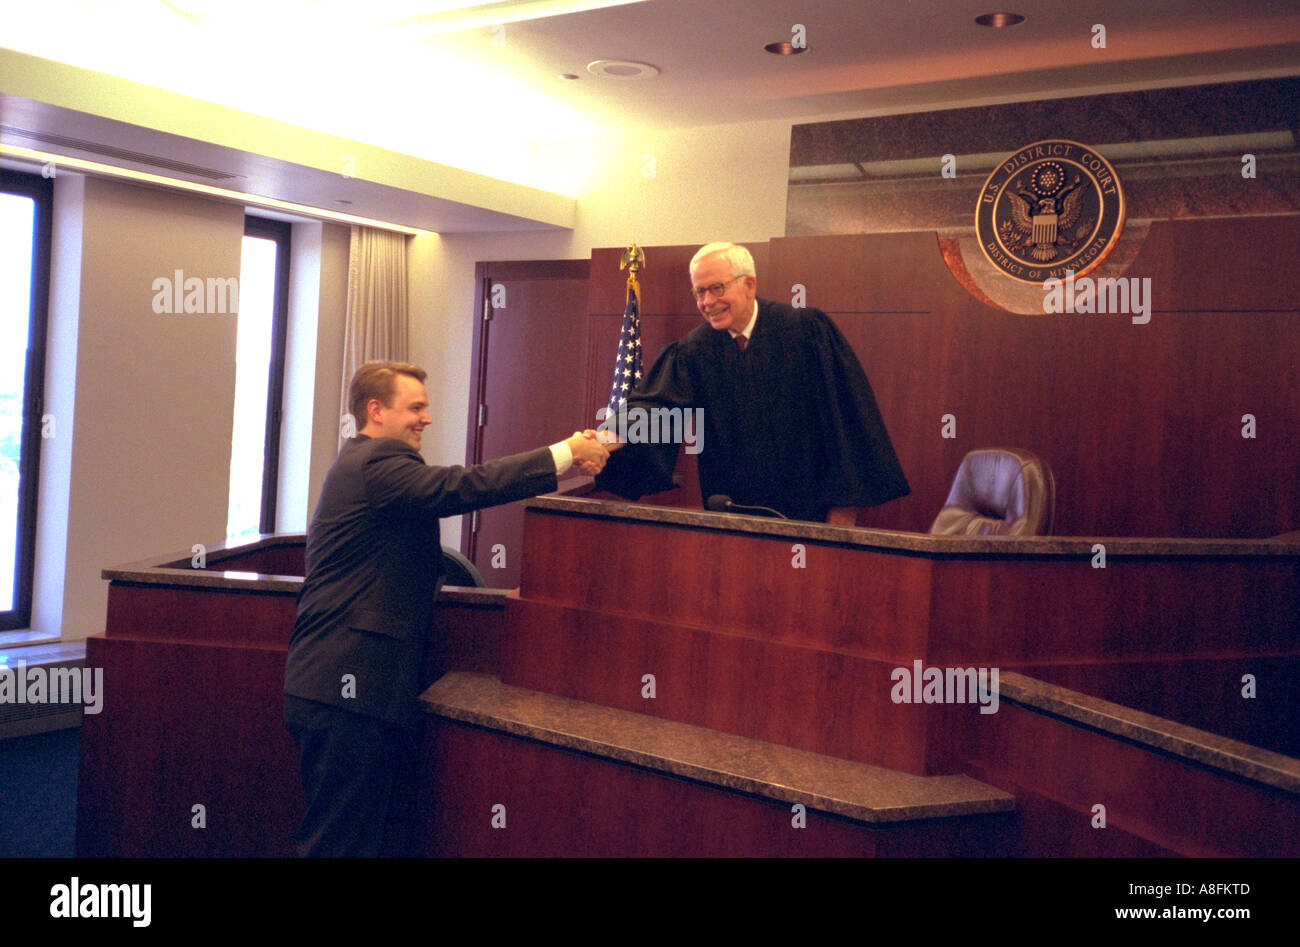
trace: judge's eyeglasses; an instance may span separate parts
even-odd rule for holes
[[[692,288],[691,292],[697,302],[702,301],[706,294],[709,294],[716,298],[721,296],[728,286],[737,280],[744,278],[743,274],[723,282],[712,284],[703,288]]]

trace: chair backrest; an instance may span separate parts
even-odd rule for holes
[[[1013,536],[1050,535],[1054,511],[1055,481],[1050,467],[1032,452],[1015,448],[989,448],[970,451],[963,459],[958,469],[945,505],[930,528],[930,534],[975,536],[990,535]]]
[[[442,545],[444,584],[453,586],[472,587],[485,587],[486,583],[473,563],[456,549]]]

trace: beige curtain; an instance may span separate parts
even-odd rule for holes
[[[348,413],[348,386],[357,368],[368,360],[409,361],[407,258],[407,235],[354,225],[351,229],[345,340],[343,356],[340,418]],[[345,425],[340,425],[340,445],[347,433]],[[365,419],[354,419],[356,431],[363,425]]]

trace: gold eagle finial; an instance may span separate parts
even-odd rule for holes
[[[635,278],[639,269],[645,266],[645,257],[644,252],[634,241],[622,253],[620,265],[620,270],[631,268],[631,277]]]

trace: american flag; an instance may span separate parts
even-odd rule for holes
[[[608,416],[615,416],[629,394],[639,383],[642,377],[642,359],[639,320],[639,284],[629,277],[627,301],[620,333],[619,344],[608,406]]]

